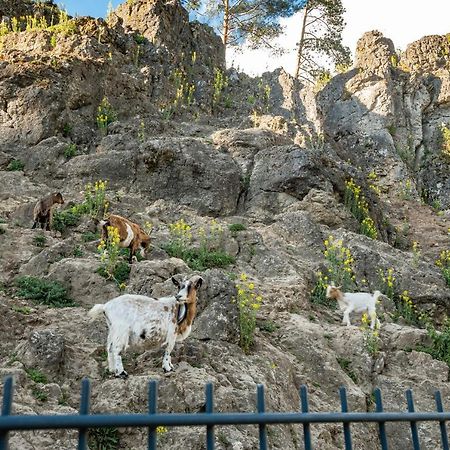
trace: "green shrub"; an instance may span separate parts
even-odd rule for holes
[[[17,159],[13,159],[8,165],[6,169],[9,171],[21,171],[23,170],[25,165],[21,160]]]
[[[448,286],[450,286],[450,250],[443,250],[440,254],[440,258],[436,261],[436,265],[440,268],[442,274]]]
[[[33,381],[33,382],[46,384],[48,381],[46,375],[41,372],[40,370],[32,368],[26,369],[27,376]]]
[[[117,114],[114,110],[106,97],[104,97],[101,102],[97,109],[97,113],[96,120],[98,128],[102,131],[102,133],[106,135],[108,131],[108,126],[113,122],[117,120]]]
[[[41,279],[34,277],[24,276],[16,279],[15,284],[17,288],[17,295],[24,298],[32,300],[40,304],[44,304],[51,307],[65,307],[74,306],[73,301],[68,296],[66,288],[60,282]]]
[[[89,430],[89,435],[88,444],[90,450],[114,450],[119,448],[119,434],[117,428],[93,428]]]
[[[34,245],[35,245],[38,247],[44,247],[46,243],[46,236],[43,234],[39,234],[35,236],[34,235],[33,241]]]
[[[247,229],[245,225],[240,223],[233,223],[235,224],[230,224],[229,227],[228,227],[231,233],[235,234],[241,231],[245,231]]]
[[[69,159],[77,155],[77,148],[76,144],[71,143],[65,148],[64,153],[64,157],[68,159]]]
[[[221,247],[223,247],[223,230],[219,224],[214,220],[212,220],[207,230],[200,228],[196,233],[196,237],[200,242],[199,247],[193,247],[192,242],[193,238],[192,227],[188,225],[182,219],[169,225],[171,237],[170,241],[163,245],[163,249],[171,256],[183,259],[189,267],[195,270],[202,271],[211,268],[223,268],[235,262],[235,258],[225,252]]]
[[[432,344],[429,346],[420,346],[415,349],[423,352],[430,354],[433,358],[445,362],[450,368],[450,319],[446,318],[440,330],[436,330],[436,328],[429,322],[426,327],[429,338],[430,337]]]
[[[340,366],[353,382],[357,385],[358,381],[357,377],[355,373],[352,369],[351,366],[351,362],[349,359],[337,357],[337,361]]]
[[[48,394],[36,386],[32,388],[32,394],[38,401],[45,402],[48,400]]]
[[[85,233],[83,233],[81,237],[82,237],[83,242],[89,242],[94,241],[100,238],[100,234],[99,233],[87,232]]]
[[[56,211],[53,215],[53,226],[52,224],[53,229],[62,233],[69,227],[73,227],[78,225],[80,221],[82,216],[82,212],[74,207],[70,207],[72,208],[66,210],[60,211]]]

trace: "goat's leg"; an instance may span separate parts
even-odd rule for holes
[[[124,379],[128,377],[128,373],[124,370],[121,355],[122,351],[127,348],[128,344],[128,335],[120,333],[119,335],[113,332],[110,336],[110,346],[112,357],[112,361],[114,365],[114,372],[116,377],[124,378]]]
[[[111,374],[115,372],[115,357],[113,351],[113,345],[112,340],[110,334],[108,334],[107,343],[108,364],[108,368]]]
[[[348,325],[346,326],[350,326],[351,324],[349,316],[350,312],[352,312],[352,310],[351,308],[347,308],[344,312],[343,316],[343,320],[342,323]]]
[[[370,328],[373,330],[375,326],[375,324],[377,324],[377,328],[381,327],[380,326],[380,322],[377,317],[376,312],[375,310],[372,310],[369,312],[371,320]]]
[[[165,372],[169,372],[175,369],[171,362],[171,358],[170,354],[174,347],[176,339],[175,337],[175,333],[174,332],[169,334],[172,336],[168,339],[166,348],[163,359],[162,367]]]

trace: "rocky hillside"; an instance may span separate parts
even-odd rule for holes
[[[405,410],[404,389],[414,388],[417,410],[434,409],[433,390],[439,388],[447,400],[450,393],[448,355],[436,351],[437,338],[430,329],[450,333],[445,320],[450,305],[450,255],[443,254],[450,246],[450,47],[446,36],[428,36],[412,44],[399,56],[392,42],[377,32],[366,33],[358,43],[355,67],[333,78],[323,89],[305,87],[281,70],[253,79],[232,69],[226,71],[221,40],[207,27],[190,21],[177,0],[136,0],[124,3],[106,20],[87,18],[72,19],[60,13],[54,22],[25,2],[1,1],[0,104],[0,374],[14,374],[16,385],[14,412],[24,414],[77,413],[80,381],[86,375],[93,380],[92,412],[145,412],[148,379],[160,380],[160,410],[167,412],[198,412],[204,408],[204,383],[214,382],[217,411],[254,411],[256,383],[267,385],[267,410],[290,411],[298,409],[300,384],[308,384],[312,411],[338,411],[338,387],[347,385],[351,411],[374,410],[373,387],[382,387],[386,410]],[[195,272],[204,278],[192,335],[172,352],[176,371],[165,376],[161,368],[162,351],[129,351],[123,361],[130,378],[116,379],[106,371],[106,324],[87,320],[87,310],[124,292],[158,296],[175,294],[170,276],[187,276]],[[107,210],[129,218],[151,231],[152,247],[144,259],[130,265],[120,258],[109,278],[100,254],[96,222],[107,201]],[[372,333],[356,314],[351,327],[341,325],[342,314],[323,296],[323,286],[331,279],[353,291],[382,291],[385,295],[378,309],[382,328]],[[54,431],[14,434],[10,441],[12,449],[67,449],[75,447],[76,433]],[[145,430],[115,429],[91,433],[90,448],[146,449]],[[32,210],[38,198],[60,190],[66,202],[55,213],[53,231],[32,230]],[[257,427],[223,427],[216,432],[217,449],[256,449]],[[162,429],[159,434],[160,449],[204,449],[204,430]],[[302,449],[300,426],[270,426],[269,448]],[[332,450],[343,447],[342,427],[332,424],[312,426],[315,448]],[[370,450],[376,447],[375,427],[352,426],[355,448]],[[391,449],[404,449],[410,438],[408,425],[388,426]],[[438,424],[419,424],[424,448],[438,448]],[[257,314],[254,334],[243,329]]]

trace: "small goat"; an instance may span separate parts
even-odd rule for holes
[[[56,192],[51,194],[50,195],[39,200],[36,204],[33,211],[33,217],[34,223],[32,229],[36,228],[39,222],[42,229],[50,230],[51,224],[52,226],[53,216],[52,207],[56,204],[64,204],[63,198],[60,192]]]
[[[328,285],[326,292],[326,298],[336,299],[342,312],[343,310],[343,324],[349,326],[351,325],[349,315],[352,311],[362,313],[367,311],[371,321],[370,328],[374,329],[376,323],[378,329],[380,326],[380,322],[377,317],[376,312],[376,303],[381,295],[381,291],[376,291],[372,294],[359,292],[355,293],[344,293],[340,290],[341,286],[337,287],[333,285]]]
[[[147,249],[150,243],[150,238],[138,224],[136,224],[125,218],[117,215],[110,214],[105,220],[100,221],[100,225],[102,226],[102,239],[106,240],[108,236],[108,226],[114,227],[118,229],[120,238],[119,246],[123,248],[130,248],[130,253],[129,262],[132,263],[133,259],[139,249],[141,257],[145,257],[145,249]]]
[[[174,369],[170,354],[176,342],[183,341],[189,336],[196,311],[197,290],[201,287],[203,280],[200,276],[194,276],[180,284],[173,276],[172,281],[179,290],[175,296],[156,299],[139,295],[126,294],[115,298],[104,304],[97,304],[87,314],[92,318],[97,318],[103,311],[109,330],[107,340],[108,364],[110,371],[115,373],[116,377],[127,378],[129,374],[123,369],[121,353],[131,346],[152,348],[166,346],[162,367],[165,372],[169,372]]]

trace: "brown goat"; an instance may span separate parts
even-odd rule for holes
[[[34,223],[32,229],[36,228],[37,225],[40,224],[42,229],[50,230],[52,224],[53,216],[52,207],[56,204],[65,204],[61,192],[55,192],[39,200],[36,204],[33,211],[33,217]]]
[[[119,233],[120,239],[119,246],[123,248],[129,248],[130,250],[129,262],[131,263],[138,250],[143,258],[145,254],[145,249],[147,249],[150,243],[150,238],[139,225],[121,216],[111,214],[105,219],[100,222],[102,229],[102,239],[106,240],[108,236],[108,231],[107,227],[109,226],[117,228]]]

